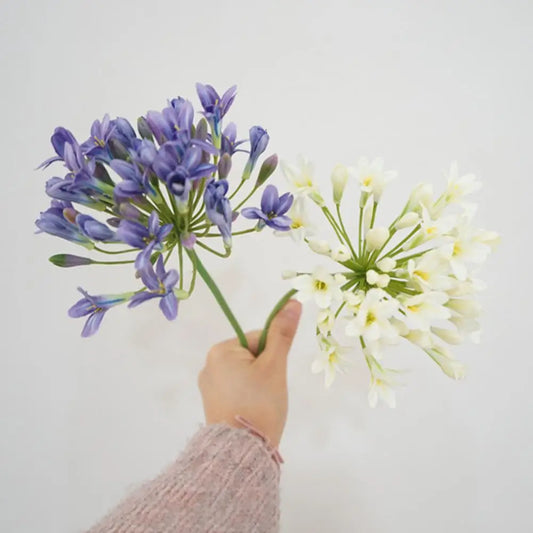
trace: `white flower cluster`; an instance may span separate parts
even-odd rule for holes
[[[281,164],[285,175],[292,185],[297,198],[289,214],[293,221],[291,234],[295,240],[304,240],[313,252],[328,257],[344,270],[331,273],[321,266],[308,273],[284,272],[284,278],[291,279],[298,301],[314,300],[320,310],[317,318],[316,331],[320,352],[310,369],[315,373],[324,372],[326,388],[331,385],[337,372],[343,372],[350,364],[349,347],[341,345],[334,335],[338,323],[347,340],[355,339],[362,349],[371,377],[369,396],[369,404],[374,407],[380,399],[391,407],[395,406],[394,387],[397,383],[397,371],[382,365],[385,346],[406,340],[420,348],[438,364],[445,374],[454,379],[464,377],[464,365],[455,359],[447,346],[461,343],[467,339],[478,342],[480,306],[475,299],[476,292],[484,288],[483,283],[474,277],[477,267],[483,263],[500,238],[495,232],[476,229],[471,225],[476,205],[465,201],[466,197],[480,188],[481,184],[473,174],[459,175],[455,162],[450,168],[446,190],[435,199],[431,185],[421,184],[413,190],[401,213],[386,227],[375,227],[376,211],[385,187],[397,174],[384,169],[382,160],[361,158],[353,170],[338,164],[333,170],[331,177],[335,210],[330,210],[315,183],[312,165],[304,159],[297,165]],[[353,176],[358,181],[360,192],[358,229],[356,238],[346,230],[340,207],[346,185]],[[307,199],[312,200],[320,209],[337,236],[337,244],[315,238],[315,232],[305,211]]]

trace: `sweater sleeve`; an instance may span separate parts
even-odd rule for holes
[[[201,426],[189,441],[181,455],[154,479],[142,484],[86,533],[244,533],[274,533],[279,531],[279,496],[280,464],[283,460],[276,449],[272,448],[267,438],[257,430],[245,419],[237,415],[236,417],[246,428],[237,428],[224,423]]]

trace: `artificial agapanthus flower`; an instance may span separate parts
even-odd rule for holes
[[[465,198],[480,188],[480,184],[473,174],[459,175],[456,163],[452,164],[446,190],[435,199],[432,187],[424,184],[417,186],[409,197],[401,213],[386,226],[375,225],[377,208],[387,184],[396,176],[395,172],[386,170],[381,159],[360,158],[354,172],[339,164],[332,172],[333,200],[336,207],[334,212],[328,208],[312,176],[312,165],[303,159],[299,166],[284,164],[285,174],[302,199],[306,197],[317,205],[334,232],[337,243],[314,236],[303,236],[310,250],[335,261],[335,271],[331,273],[323,265],[310,272],[295,272],[284,277],[291,280],[295,297],[301,301],[314,299],[319,308],[316,331],[321,354],[312,365],[313,372],[324,371],[326,385],[330,386],[340,368],[335,330],[338,322],[346,339],[354,339],[361,348],[371,375],[369,402],[374,407],[380,399],[391,407],[395,406],[394,389],[397,371],[383,366],[382,361],[387,347],[405,340],[420,348],[450,377],[458,379],[464,376],[464,366],[454,358],[446,344],[458,344],[469,338],[475,342],[479,341],[479,324],[480,306],[473,297],[484,286],[473,275],[499,241],[497,233],[476,229],[471,222],[476,209]],[[353,173],[360,185],[359,202],[350,201],[348,205],[359,205],[359,219],[355,232],[347,228],[342,217],[341,205],[346,186]],[[288,231],[298,231],[296,226]]]
[[[65,168],[64,176],[53,176],[46,182],[46,192],[52,199],[51,206],[35,221],[39,230],[84,247],[92,252],[107,255],[107,261],[69,254],[56,254],[49,259],[53,264],[63,267],[126,264],[132,265],[132,279],[141,278],[145,286],[127,297],[88,296],[71,309],[71,316],[90,316],[83,331],[84,336],[95,333],[105,312],[111,307],[128,301],[131,308],[149,299],[159,299],[161,309],[168,319],[176,318],[179,300],[189,298],[194,289],[197,273],[201,276],[215,296],[243,344],[247,342],[241,328],[199,257],[198,250],[227,258],[231,253],[234,235],[258,234],[254,226],[234,231],[234,224],[240,212],[247,213],[246,204],[276,170],[278,159],[274,153],[263,160],[254,183],[250,178],[269,144],[269,136],[263,127],[256,125],[251,128],[247,139],[239,139],[236,124],[223,122],[235,99],[236,87],[231,87],[221,95],[210,85],[196,84],[203,117],[196,121],[193,104],[182,97],[171,99],[163,110],[148,112],[137,120],[137,131],[123,116],[112,120],[108,114],[92,123],[89,137],[81,144],[67,128],[56,128],[50,140],[56,155],[42,163],[41,168],[47,168],[53,163],[62,163]],[[292,202],[292,195],[286,193],[279,196],[276,188],[269,186],[262,199],[259,219],[280,230],[287,230],[292,222],[286,213]],[[249,154],[243,169],[238,171],[233,158],[239,151]],[[193,271],[186,285],[184,279],[185,261],[190,261]],[[240,199],[238,195],[246,184],[250,189]]]

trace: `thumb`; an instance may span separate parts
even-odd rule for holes
[[[295,300],[289,300],[274,318],[268,332],[266,345],[264,353],[259,357],[266,361],[271,360],[275,360],[286,364],[288,354],[297,329],[302,309],[301,303]]]

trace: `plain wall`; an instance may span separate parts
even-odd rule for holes
[[[130,269],[58,269],[46,261],[53,253],[77,251],[76,247],[45,235],[34,236],[34,220],[48,205],[43,183],[55,170],[33,171],[52,151],[48,137],[59,124],[85,139],[92,121],[107,112],[132,119],[150,109],[161,109],[169,98],[181,95],[196,101],[194,82],[211,83],[222,90],[236,82],[240,90],[231,115],[243,136],[253,123],[265,126],[272,137],[270,150],[291,161],[301,152],[316,162],[319,183],[329,197],[329,171],[337,162],[353,165],[360,155],[380,156],[400,175],[386,193],[378,219],[387,222],[415,184],[426,180],[441,188],[450,162],[456,159],[464,172],[475,172],[483,182],[476,223],[502,233],[502,244],[481,272],[490,287],[480,296],[484,307],[482,344],[458,348],[455,354],[469,366],[466,380],[453,383],[421,352],[405,346],[389,351],[389,366],[408,368],[395,410],[367,407],[368,374],[360,353],[354,350],[354,369],[324,392],[322,377],[309,373],[315,353],[314,305],[307,305],[289,362],[290,414],[280,450],[284,458],[281,491],[282,532],[461,533],[533,530],[529,506],[532,493],[531,328],[530,280],[531,238],[533,79],[531,66],[533,9],[528,1],[281,2],[236,2],[19,0],[0,3],[0,25],[2,196],[2,344],[0,360],[0,528],[1,532],[78,532],[90,526],[133,487],[154,476],[177,456],[203,419],[196,377],[210,345],[233,334],[209,292],[200,282],[192,300],[181,305],[178,321],[169,324],[153,304],[110,312],[96,338],[81,339],[82,322],[67,318],[66,309],[78,299],[78,284],[96,294],[135,287]],[[267,232],[237,240],[232,258],[224,261],[209,257],[206,261],[246,329],[259,328],[275,301],[289,286],[279,277],[282,269],[312,267],[315,255]],[[278,172],[272,181],[284,188],[284,178]]]

